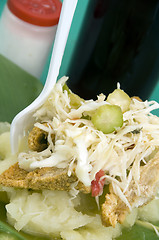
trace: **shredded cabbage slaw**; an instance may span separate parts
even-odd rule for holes
[[[20,153],[18,158],[20,167],[28,171],[38,168],[55,166],[59,168],[68,168],[69,177],[74,170],[78,178],[85,186],[90,186],[95,177],[96,173],[102,169],[105,173],[105,184],[112,183],[114,193],[120,197],[125,203],[125,204],[131,208],[124,194],[126,191],[132,179],[138,184],[140,179],[140,165],[142,161],[145,165],[151,154],[159,147],[159,118],[151,113],[152,110],[159,108],[159,104],[154,101],[139,101],[134,98],[131,101],[129,110],[123,113],[123,126],[112,133],[106,134],[96,129],[90,119],[85,118],[99,107],[107,103],[105,94],[100,94],[96,100],[91,100],[81,101],[81,105],[76,109],[71,106],[68,92],[62,89],[68,78],[63,76],[56,84],[51,94],[42,107],[40,107],[34,115],[37,121],[35,126],[48,132],[48,140],[49,144],[48,148],[41,152],[32,151]],[[56,137],[53,143],[51,136],[53,133]],[[43,125],[42,122],[48,122],[48,127]]]

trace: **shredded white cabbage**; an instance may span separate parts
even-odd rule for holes
[[[90,116],[98,107],[108,103],[105,100],[105,96],[102,94],[98,96],[97,100],[81,101],[81,106],[76,109],[71,107],[69,95],[67,91],[63,91],[63,86],[68,79],[64,77],[58,81],[49,97],[42,107],[34,114],[37,120],[36,126],[49,133],[48,138],[49,145],[47,149],[39,153],[31,151],[19,154],[19,163],[20,167],[30,171],[37,168],[55,166],[61,168],[69,167],[69,176],[74,169],[79,180],[84,183],[85,186],[90,186],[92,181],[99,170],[104,170],[106,174],[105,178],[107,182],[112,183],[116,193],[130,208],[129,204],[125,198],[124,193],[127,189],[132,179],[138,184],[140,177],[140,163],[148,161],[148,158],[159,145],[159,118],[150,113],[153,110],[159,108],[159,104],[154,101],[146,101],[142,102],[132,98],[129,110],[123,113],[123,126],[115,132],[109,134],[105,134],[95,128],[91,121],[83,116]],[[51,134],[55,134],[55,139],[54,144],[51,138]],[[41,123],[47,122],[50,127],[46,127]],[[140,196],[140,191],[137,192]]]

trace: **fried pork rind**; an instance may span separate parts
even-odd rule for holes
[[[1,184],[8,187],[12,187],[29,189],[38,190],[46,189],[51,190],[56,190],[67,191],[71,190],[73,184],[77,183],[76,189],[84,193],[89,193],[90,191],[90,187],[85,187],[82,182],[77,182],[78,180],[75,174],[68,176],[68,171],[67,169],[52,167],[46,167],[29,172],[19,167],[18,163],[16,163],[8,169],[2,174],[0,176],[0,184]]]
[[[35,126],[29,134],[28,139],[28,145],[31,150],[35,151],[40,152],[44,150],[48,147],[48,140],[47,142],[48,133],[45,131]],[[49,127],[47,123],[43,123],[44,126]],[[51,135],[53,142],[54,140],[54,135]]]
[[[140,179],[138,184],[136,184],[134,180],[132,180],[127,191],[126,191],[125,195],[129,203],[132,208],[142,206],[154,199],[158,191],[159,185],[159,152],[157,152],[155,156],[145,165],[140,167]],[[127,215],[130,211],[130,208],[113,192],[113,188],[110,184],[110,193],[105,195],[105,201],[103,205],[102,206],[102,221],[105,226],[111,226],[115,227],[118,221],[121,225],[124,221]]]

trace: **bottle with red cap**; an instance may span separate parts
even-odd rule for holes
[[[6,57],[34,76],[39,78],[42,73],[43,69],[52,46],[60,14],[62,4],[60,0],[8,0],[4,8],[0,21],[0,54]]]

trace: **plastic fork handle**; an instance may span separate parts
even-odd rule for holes
[[[50,63],[50,67],[48,73],[48,74],[44,88],[44,92],[46,89],[46,94],[48,90],[50,94],[50,90],[54,85],[57,79],[59,72],[63,56],[67,40],[69,32],[71,25],[72,20],[76,7],[78,0],[64,0],[63,2],[63,6],[61,12],[61,18],[59,22],[55,40],[54,43],[53,54]]]
[[[11,136],[10,134],[11,148],[13,154],[14,154],[18,151],[19,143],[20,139],[24,136],[26,128],[33,123],[33,113],[43,104],[50,94],[56,82],[59,72],[64,52],[67,40],[71,25],[74,14],[78,0],[64,0],[62,6],[60,17],[59,21],[55,38],[53,50],[48,73],[46,81],[43,89],[40,95],[27,107],[19,113],[16,115],[11,124]]]

